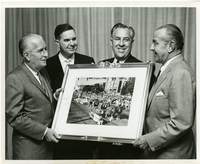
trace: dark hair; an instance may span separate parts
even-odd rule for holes
[[[55,39],[59,39],[60,38],[60,34],[61,34],[66,31],[70,30],[74,30],[75,31],[73,27],[68,23],[64,23],[66,24],[60,24],[56,26],[54,33]]]
[[[168,39],[171,40],[175,41],[176,47],[178,50],[182,50],[184,45],[184,39],[181,31],[176,25],[172,24],[167,24],[165,25],[164,25],[158,28],[157,30],[164,29],[166,29],[166,32],[168,36]]]
[[[130,32],[131,38],[133,41],[135,34],[135,32],[133,28],[129,26],[129,27],[124,24],[120,23],[116,23],[118,24],[115,24],[111,30],[111,37],[113,37],[113,34],[116,29],[121,28],[125,28],[123,29],[127,28]]]

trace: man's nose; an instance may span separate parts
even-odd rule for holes
[[[70,45],[74,45],[75,44],[73,40],[70,40]]]
[[[122,46],[124,45],[124,40],[122,39],[120,39],[119,45]]]
[[[150,48],[151,51],[155,50],[154,49],[154,44],[152,44]]]
[[[48,51],[44,49],[42,52],[43,52],[43,56],[48,57]]]

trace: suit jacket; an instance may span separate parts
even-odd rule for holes
[[[54,113],[54,109],[51,89],[50,88],[49,78],[47,73],[44,67],[40,72],[44,78],[49,88],[48,91],[50,93],[50,97],[46,95],[41,85],[27,67],[23,63],[19,66],[8,75],[6,81],[6,116],[8,123],[14,128],[13,135],[13,157],[16,159],[48,159],[52,158],[52,153],[48,146],[47,142],[44,140],[42,138],[47,127],[51,127],[51,125]]]
[[[125,63],[139,62],[142,62],[130,54],[128,58],[126,59]],[[107,61],[111,63],[114,61],[114,56],[113,58],[109,58],[109,59],[102,60],[103,62]]]
[[[47,64],[46,69],[49,75],[51,82],[51,86],[53,90],[53,92],[57,91],[55,90],[61,87],[64,75],[64,73],[62,69],[62,67],[58,56],[59,52],[58,54],[52,57],[47,60]],[[75,54],[75,63],[73,64],[88,64],[95,63],[94,59],[88,56],[76,53]]]
[[[98,156],[94,158],[101,159],[140,159],[141,149],[133,147],[131,144],[124,144],[120,146],[116,145],[114,145],[111,143],[107,143],[99,142],[101,143],[97,143],[96,156]],[[130,54],[128,58],[126,59],[125,63],[139,62],[143,62],[134,57]],[[111,63],[114,61],[114,58],[115,57],[103,60],[101,61],[103,62],[107,61]]]
[[[145,122],[144,132],[147,133],[144,137],[147,139],[150,149],[144,153],[144,158],[165,159],[182,159],[195,158],[195,146],[193,133],[192,128],[194,122],[195,114],[195,88],[196,84],[195,80],[195,76],[190,66],[187,64],[182,55],[176,58],[171,62],[160,76],[150,92],[148,100],[148,104]]]
[[[125,63],[142,62],[142,61],[139,60],[130,54],[129,57],[125,60]],[[149,91],[152,87],[153,83],[154,82],[156,77],[155,77],[154,73],[155,69],[155,64],[153,67],[151,78],[149,89]],[[101,62],[109,61],[107,62],[113,63],[113,62],[115,58],[114,57],[112,58],[107,59],[100,61],[99,60],[99,64]]]
[[[57,159],[92,159],[93,149],[93,142],[86,141],[68,140],[60,140],[59,143],[56,144],[55,148],[54,157],[52,158]],[[58,55],[59,53],[54,56],[48,59],[46,68],[50,78],[51,82],[51,86],[54,92],[59,88],[61,87],[64,75],[60,61]],[[75,59],[74,64],[88,64],[95,63],[94,59],[88,56],[76,53],[75,54]]]

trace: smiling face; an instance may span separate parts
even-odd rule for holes
[[[152,42],[153,42],[150,49],[153,53],[154,57],[154,61],[158,63],[164,64],[168,59],[169,55],[169,53],[168,53],[170,49],[168,48],[170,48],[168,43],[170,42],[168,40],[167,42],[167,37],[165,29],[162,29],[155,31],[154,34]]]
[[[61,34],[60,35],[59,39],[56,40],[56,42],[60,49],[61,53],[64,57],[69,58],[76,52],[78,46],[76,38],[76,35],[74,30],[67,30],[69,31],[65,31]]]
[[[117,28],[114,32],[112,38],[110,39],[110,43],[114,54],[115,56],[118,60],[122,60],[126,59],[130,52],[132,48],[132,46],[133,40],[131,38],[129,29],[125,28]]]
[[[44,41],[42,38],[42,37],[37,36],[33,36],[27,39],[27,41],[26,48],[24,54],[24,56],[26,60],[26,62],[30,67],[31,68],[37,72],[45,66],[46,66],[46,62],[48,55],[48,54],[45,42]]]

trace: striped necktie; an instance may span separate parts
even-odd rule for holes
[[[38,72],[37,74],[41,83],[41,85],[47,96],[49,97],[48,91],[47,88],[46,83],[43,76],[40,76],[42,75]]]

